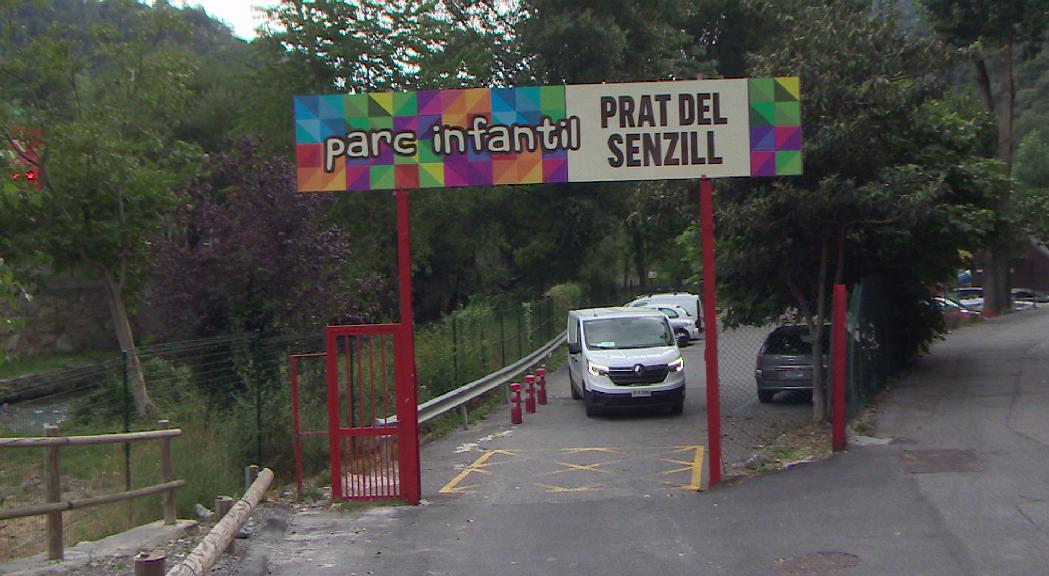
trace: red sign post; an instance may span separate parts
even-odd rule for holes
[[[718,358],[718,329],[716,307],[716,277],[713,220],[713,194],[711,181],[704,176],[700,182],[700,190],[704,295],[703,305],[705,344],[707,416],[708,422],[709,486],[716,486],[721,480],[720,406],[719,389]]]

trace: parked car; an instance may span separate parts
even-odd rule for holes
[[[945,315],[950,314],[957,314],[963,316],[979,315],[979,311],[971,309],[963,305],[959,302],[946,297],[935,297],[934,302]]]
[[[776,328],[766,338],[757,355],[755,370],[758,400],[762,403],[769,403],[777,392],[791,390],[812,391],[812,339],[808,326],[798,325],[785,325]],[[829,374],[826,369],[830,345],[830,326],[826,325],[822,332],[824,382]]]
[[[1014,302],[1028,302],[1035,305],[1035,306],[1040,303],[1049,303],[1049,295],[1034,290],[1023,288],[1013,288],[1011,291],[1012,298]]]
[[[962,305],[956,301],[946,297],[934,297],[932,303],[939,308],[943,316],[947,328],[950,330],[956,329],[963,324],[980,315],[979,311],[970,309]]]
[[[964,287],[957,289],[954,293],[954,300],[963,306],[969,309],[978,311],[982,310],[983,302],[983,287]]]
[[[671,292],[669,293],[659,293],[640,296],[636,299],[626,304],[626,306],[648,306],[654,304],[672,304],[680,307],[687,311],[689,315],[694,319],[694,323],[697,329],[701,332],[704,330],[699,296],[685,292]]]
[[[679,346],[685,346],[689,345],[690,341],[699,339],[700,333],[693,319],[686,310],[673,304],[654,303],[642,307],[654,309],[659,311],[666,315],[670,322]]]
[[[1044,295],[1028,289],[1011,289],[1012,310],[1023,310],[1036,307],[1037,303],[1044,301],[1037,298],[1045,298],[1044,302],[1049,302],[1049,296]],[[966,287],[957,289],[955,293],[955,300],[963,306],[972,310],[982,311],[984,303],[984,293],[982,287]]]
[[[584,399],[587,417],[591,417],[606,409],[636,406],[652,406],[667,407],[677,415],[683,411],[685,392],[684,361],[667,317],[659,311],[641,307],[620,307],[573,310],[568,313],[567,340],[570,388],[573,399]]]

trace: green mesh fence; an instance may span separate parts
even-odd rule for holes
[[[100,434],[156,429],[158,420],[165,419],[184,432],[172,442],[176,478],[188,481],[176,494],[179,517],[193,517],[196,502],[209,506],[217,495],[236,495],[243,491],[244,467],[252,463],[270,467],[288,484],[294,477],[294,452],[289,370],[290,354],[324,351],[323,332],[263,338],[249,333],[139,347],[138,356],[147,385],[151,409],[143,418],[137,415],[129,359],[122,353],[89,365],[27,377],[0,387],[0,436],[43,436],[44,424],[57,424],[61,436]],[[549,299],[502,307],[472,305],[441,320],[416,327],[416,355],[420,402],[451,390],[518,360],[562,332],[566,312]],[[161,482],[157,442],[61,448],[64,500],[141,488]],[[65,513],[67,545],[95,539],[161,518],[160,495]],[[0,450],[0,510],[46,502],[42,449],[9,448]],[[300,364],[301,429],[326,430],[324,358],[313,358]],[[44,515],[0,522],[0,562],[44,551]],[[316,436],[306,440],[306,470],[323,471],[327,463],[326,437]]]
[[[848,309],[847,343],[846,393],[848,418],[854,418],[873,397],[888,385],[889,377],[897,371],[901,356],[894,338],[889,316],[887,297],[882,279],[878,277],[867,277],[853,287]]]

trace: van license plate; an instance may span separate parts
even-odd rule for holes
[[[800,370],[786,370],[781,373],[783,378],[792,380],[797,379],[802,379],[805,377],[805,373]]]
[[[647,397],[651,397],[651,391],[647,390],[631,390],[631,397],[636,398]]]

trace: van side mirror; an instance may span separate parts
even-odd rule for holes
[[[568,342],[567,344],[568,354],[577,354],[581,353],[581,344],[578,342]]]

